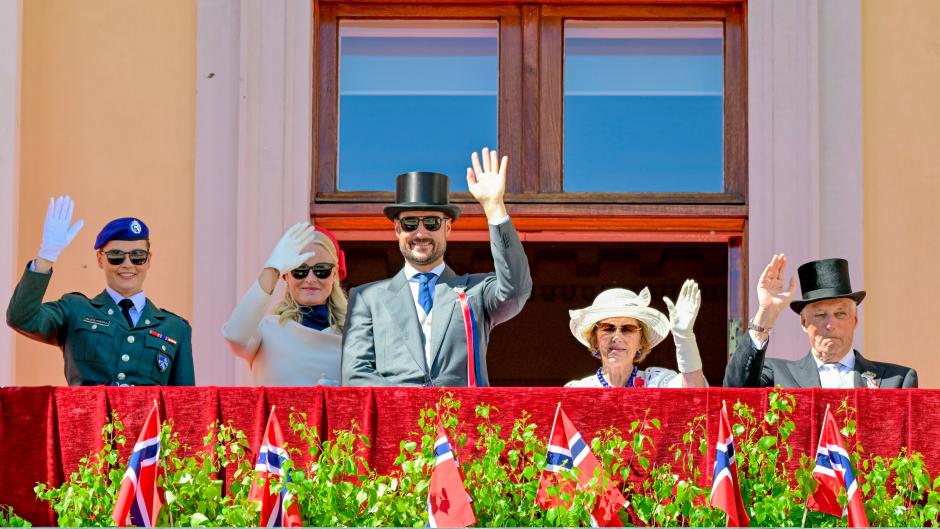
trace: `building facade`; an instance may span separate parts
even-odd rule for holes
[[[937,256],[928,212],[940,183],[932,155],[939,139],[940,47],[931,29],[940,7],[930,0],[798,0],[605,2],[425,2],[205,0],[163,3],[92,0],[78,4],[33,0],[0,4],[0,250],[0,299],[7,300],[25,264],[38,250],[47,196],[71,193],[87,226],[57,264],[49,298],[71,291],[98,292],[102,285],[91,248],[95,232],[110,218],[134,213],[151,225],[154,260],[145,290],[150,298],[192,321],[198,383],[233,386],[248,383],[244,363],[230,354],[218,331],[286,226],[308,217],[336,232],[350,257],[350,285],[389,275],[400,266],[390,226],[380,212],[396,172],[437,168],[451,174],[455,200],[465,209],[448,250],[448,262],[458,270],[488,269],[485,222],[461,186],[462,152],[494,144],[511,157],[507,202],[528,250],[536,287],[524,313],[494,333],[489,362],[494,383],[518,385],[554,384],[584,374],[594,362],[567,333],[567,309],[585,306],[604,287],[649,288],[659,309],[688,276],[700,281],[706,298],[696,328],[710,382],[718,385],[730,342],[754,308],[754,281],[773,252],[787,253],[792,264],[835,255],[851,261],[853,285],[869,291],[855,345],[870,358],[917,366],[925,388],[940,384],[928,368],[938,346],[901,346],[895,337],[911,320],[931,322],[930,301],[940,289],[926,278]],[[0,328],[0,385],[63,384],[59,351],[30,341]],[[796,358],[807,351],[797,315],[788,314],[774,331],[770,355]],[[665,343],[650,361],[669,366],[671,353]]]

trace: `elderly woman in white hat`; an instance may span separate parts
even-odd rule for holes
[[[569,382],[565,387],[706,387],[707,383],[703,373],[701,360],[693,330],[693,325],[701,303],[701,295],[695,280],[686,280],[675,305],[669,298],[663,298],[669,311],[669,317],[649,306],[650,300],[649,290],[645,287],[638,295],[631,291],[619,288],[606,290],[597,296],[590,307],[569,311],[571,333],[602,362],[596,372],[582,379]],[[679,373],[663,368],[652,367],[641,370],[637,367],[656,346],[671,332],[675,343]]]

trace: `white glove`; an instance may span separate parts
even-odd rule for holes
[[[73,214],[74,203],[70,196],[61,196],[57,198],[50,198],[50,202],[48,207],[43,229],[43,237],[38,256],[54,263],[60,254],[74,239],[85,223],[81,219],[70,226]]]
[[[702,362],[693,330],[693,326],[701,304],[701,295],[697,283],[690,279],[685,281],[675,304],[667,297],[663,297],[668,309],[671,329],[675,343],[678,367],[681,373],[689,373],[702,369]]]
[[[300,253],[302,249],[315,240],[315,228],[308,222],[303,222],[294,225],[286,231],[275,247],[271,255],[265,264],[265,268],[274,268],[282,275],[299,266],[315,255],[317,252]]]

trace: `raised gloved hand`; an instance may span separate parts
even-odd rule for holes
[[[72,242],[84,225],[84,220],[79,220],[71,224],[73,213],[74,203],[70,196],[61,196],[57,198],[51,198],[46,215],[43,228],[43,237],[38,256],[51,262],[55,262],[63,250]]]
[[[663,297],[668,309],[671,329],[676,347],[678,368],[681,373],[689,373],[702,369],[702,364],[695,336],[693,330],[693,326],[701,304],[701,297],[698,285],[694,280],[689,279],[685,281],[675,304],[667,297]]]
[[[315,228],[308,222],[303,222],[294,225],[286,231],[275,247],[271,255],[267,261],[264,267],[276,269],[281,276],[299,266],[315,255],[316,252],[300,253],[303,249],[315,239]]]

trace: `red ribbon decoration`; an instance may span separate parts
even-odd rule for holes
[[[475,370],[474,338],[473,334],[470,307],[465,292],[461,290],[457,293],[458,299],[462,309],[465,329],[468,357],[468,387],[477,387],[477,382]]]

